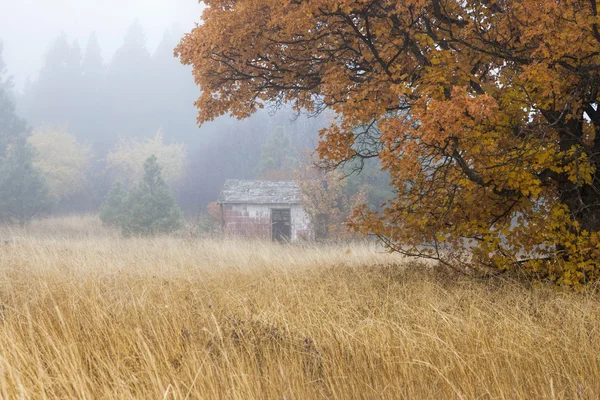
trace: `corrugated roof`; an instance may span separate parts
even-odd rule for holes
[[[251,180],[226,180],[223,189],[220,194],[218,201],[221,204],[231,203],[242,204],[301,204],[300,187],[293,181],[273,181]]]

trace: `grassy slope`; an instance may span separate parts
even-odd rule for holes
[[[69,219],[35,224],[26,231],[0,232],[0,260],[0,398],[207,398],[270,399],[345,398],[469,399],[600,398],[600,297],[593,293],[562,293],[544,286],[529,288],[512,282],[477,282],[438,273],[422,266],[407,265],[403,260],[368,246],[348,247],[298,247],[246,242],[168,238],[126,240],[95,226],[94,220]]]

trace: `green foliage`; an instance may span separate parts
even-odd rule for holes
[[[103,223],[108,226],[119,226],[119,223],[124,214],[124,200],[127,193],[120,182],[115,182],[108,193],[100,209],[100,218]]]
[[[15,114],[14,97],[11,90],[13,85],[11,76],[4,77],[7,73],[5,64],[2,58],[2,54],[3,46],[0,42],[0,157],[4,156],[10,141],[19,135],[27,133],[27,126],[25,122]]]
[[[201,213],[197,218],[195,226],[196,231],[200,234],[208,234],[208,235],[217,233],[219,229],[218,221],[213,218],[210,214],[206,213]]]
[[[136,235],[147,236],[172,232],[182,227],[182,213],[161,175],[162,167],[158,164],[156,156],[152,155],[144,162],[144,177],[140,184],[125,194],[120,185],[113,186],[103,206],[101,217],[105,224],[113,224],[119,226],[125,236]]]
[[[381,163],[376,159],[363,160],[362,165],[359,161],[346,165],[342,172],[347,175],[347,183],[343,190],[346,195],[353,195],[366,188],[367,204],[369,208],[374,211],[380,210],[385,203],[394,198],[394,192],[390,185],[391,182],[389,172],[381,170]]]
[[[1,160],[0,169],[0,220],[11,222],[18,222],[22,226],[34,217],[43,213],[49,212],[53,204],[50,194],[50,190],[41,170],[33,165],[34,150],[24,136],[18,136],[10,145],[5,159]]]
[[[280,126],[276,129],[263,146],[259,167],[259,173],[262,178],[269,177],[270,171],[293,171],[295,168],[296,161],[292,154],[291,144],[289,138],[285,133],[284,128]]]

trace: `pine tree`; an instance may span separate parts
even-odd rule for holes
[[[291,145],[289,137],[286,135],[283,127],[279,126],[268,139],[264,145],[262,150],[259,168],[259,175],[263,178],[271,178],[274,176],[286,176],[286,171],[290,178],[296,161],[293,157]]]
[[[52,43],[46,55],[39,77],[31,88],[31,92],[24,95],[29,98],[27,107],[24,111],[26,119],[33,125],[45,123],[64,123],[70,120],[72,106],[78,102],[74,99],[74,92],[77,87],[78,77],[73,73],[77,73],[76,60],[80,55],[80,50],[73,50],[66,35],[62,33]]]
[[[120,223],[123,234],[127,236],[132,235],[141,235],[145,236],[172,232],[182,227],[182,213],[171,192],[161,175],[161,167],[158,163],[156,156],[152,155],[144,162],[144,177],[142,182],[125,197],[123,204],[124,211]]]
[[[127,193],[120,182],[115,182],[108,193],[100,209],[100,218],[104,225],[111,226],[119,226],[124,216],[124,201]]]
[[[27,131],[27,126],[25,122],[16,115],[15,110],[14,99],[11,91],[13,86],[12,77],[9,76],[5,77],[6,73],[6,67],[2,58],[2,53],[3,47],[1,42],[0,44],[0,158],[3,157],[6,151],[8,143],[18,135],[23,134]]]
[[[83,76],[89,79],[95,79],[99,81],[105,72],[105,68],[100,45],[96,34],[93,32],[89,37],[87,43],[81,66]]]
[[[35,216],[50,211],[53,202],[49,194],[49,187],[41,171],[33,165],[34,151],[24,136],[19,136],[12,142],[7,151],[7,155],[0,167],[0,220],[8,222],[18,222],[22,226]]]
[[[106,107],[105,111],[108,115],[110,122],[106,127],[105,131],[96,144],[101,150],[107,150],[116,140],[120,136],[131,136],[132,132],[154,132],[160,125],[155,124],[151,107],[158,94],[155,89],[151,71],[152,59],[146,44],[146,37],[142,25],[136,21],[129,29],[123,40],[123,45],[115,51],[107,70],[106,97]]]

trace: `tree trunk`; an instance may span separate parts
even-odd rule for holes
[[[569,208],[572,218],[580,224],[580,228],[589,232],[600,231],[600,136],[593,147],[586,151],[591,162],[595,167],[596,170],[593,176],[591,184],[572,183],[565,174],[561,175],[558,181],[558,190],[560,202],[564,204]],[[567,152],[574,146],[582,146],[581,140],[583,131],[583,127],[581,122],[576,120],[571,120],[563,125],[563,130],[560,135],[560,148],[561,152]]]

